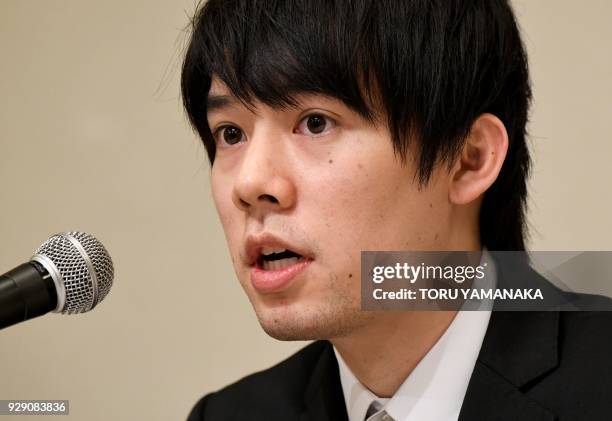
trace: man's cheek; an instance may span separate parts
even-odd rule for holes
[[[220,220],[226,236],[227,241],[234,247],[237,245],[241,238],[243,220],[239,212],[236,208],[228,207],[223,207],[219,209],[219,214]]]

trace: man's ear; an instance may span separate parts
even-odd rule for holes
[[[508,135],[505,127],[499,118],[492,114],[486,113],[481,115],[473,122],[470,131],[459,156],[454,164],[450,176],[449,199],[452,204],[467,204],[481,196],[494,182],[500,171],[508,149]]]

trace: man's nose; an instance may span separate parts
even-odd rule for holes
[[[250,138],[247,142],[246,149],[240,163],[239,171],[234,183],[232,198],[235,205],[240,209],[246,212],[257,212],[273,210],[279,211],[288,209],[294,206],[296,198],[296,190],[287,160],[285,139],[282,139],[268,130]]]

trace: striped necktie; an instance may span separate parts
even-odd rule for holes
[[[374,400],[370,405],[366,413],[364,421],[395,421],[385,410],[381,410],[383,405],[378,401]]]

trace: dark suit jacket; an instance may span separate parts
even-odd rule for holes
[[[612,420],[612,312],[583,312],[554,310],[521,312],[493,311],[489,324],[460,412],[460,420],[506,421],[565,420]],[[318,341],[309,345],[291,357],[271,368],[249,376],[217,392],[206,395],[195,405],[187,421],[258,421],[307,421],[348,421],[336,359],[331,344],[326,341]],[[535,277],[535,282],[565,297],[563,301],[581,308],[581,303],[597,302],[599,308],[612,302],[601,297],[561,293],[529,268],[528,275]]]

